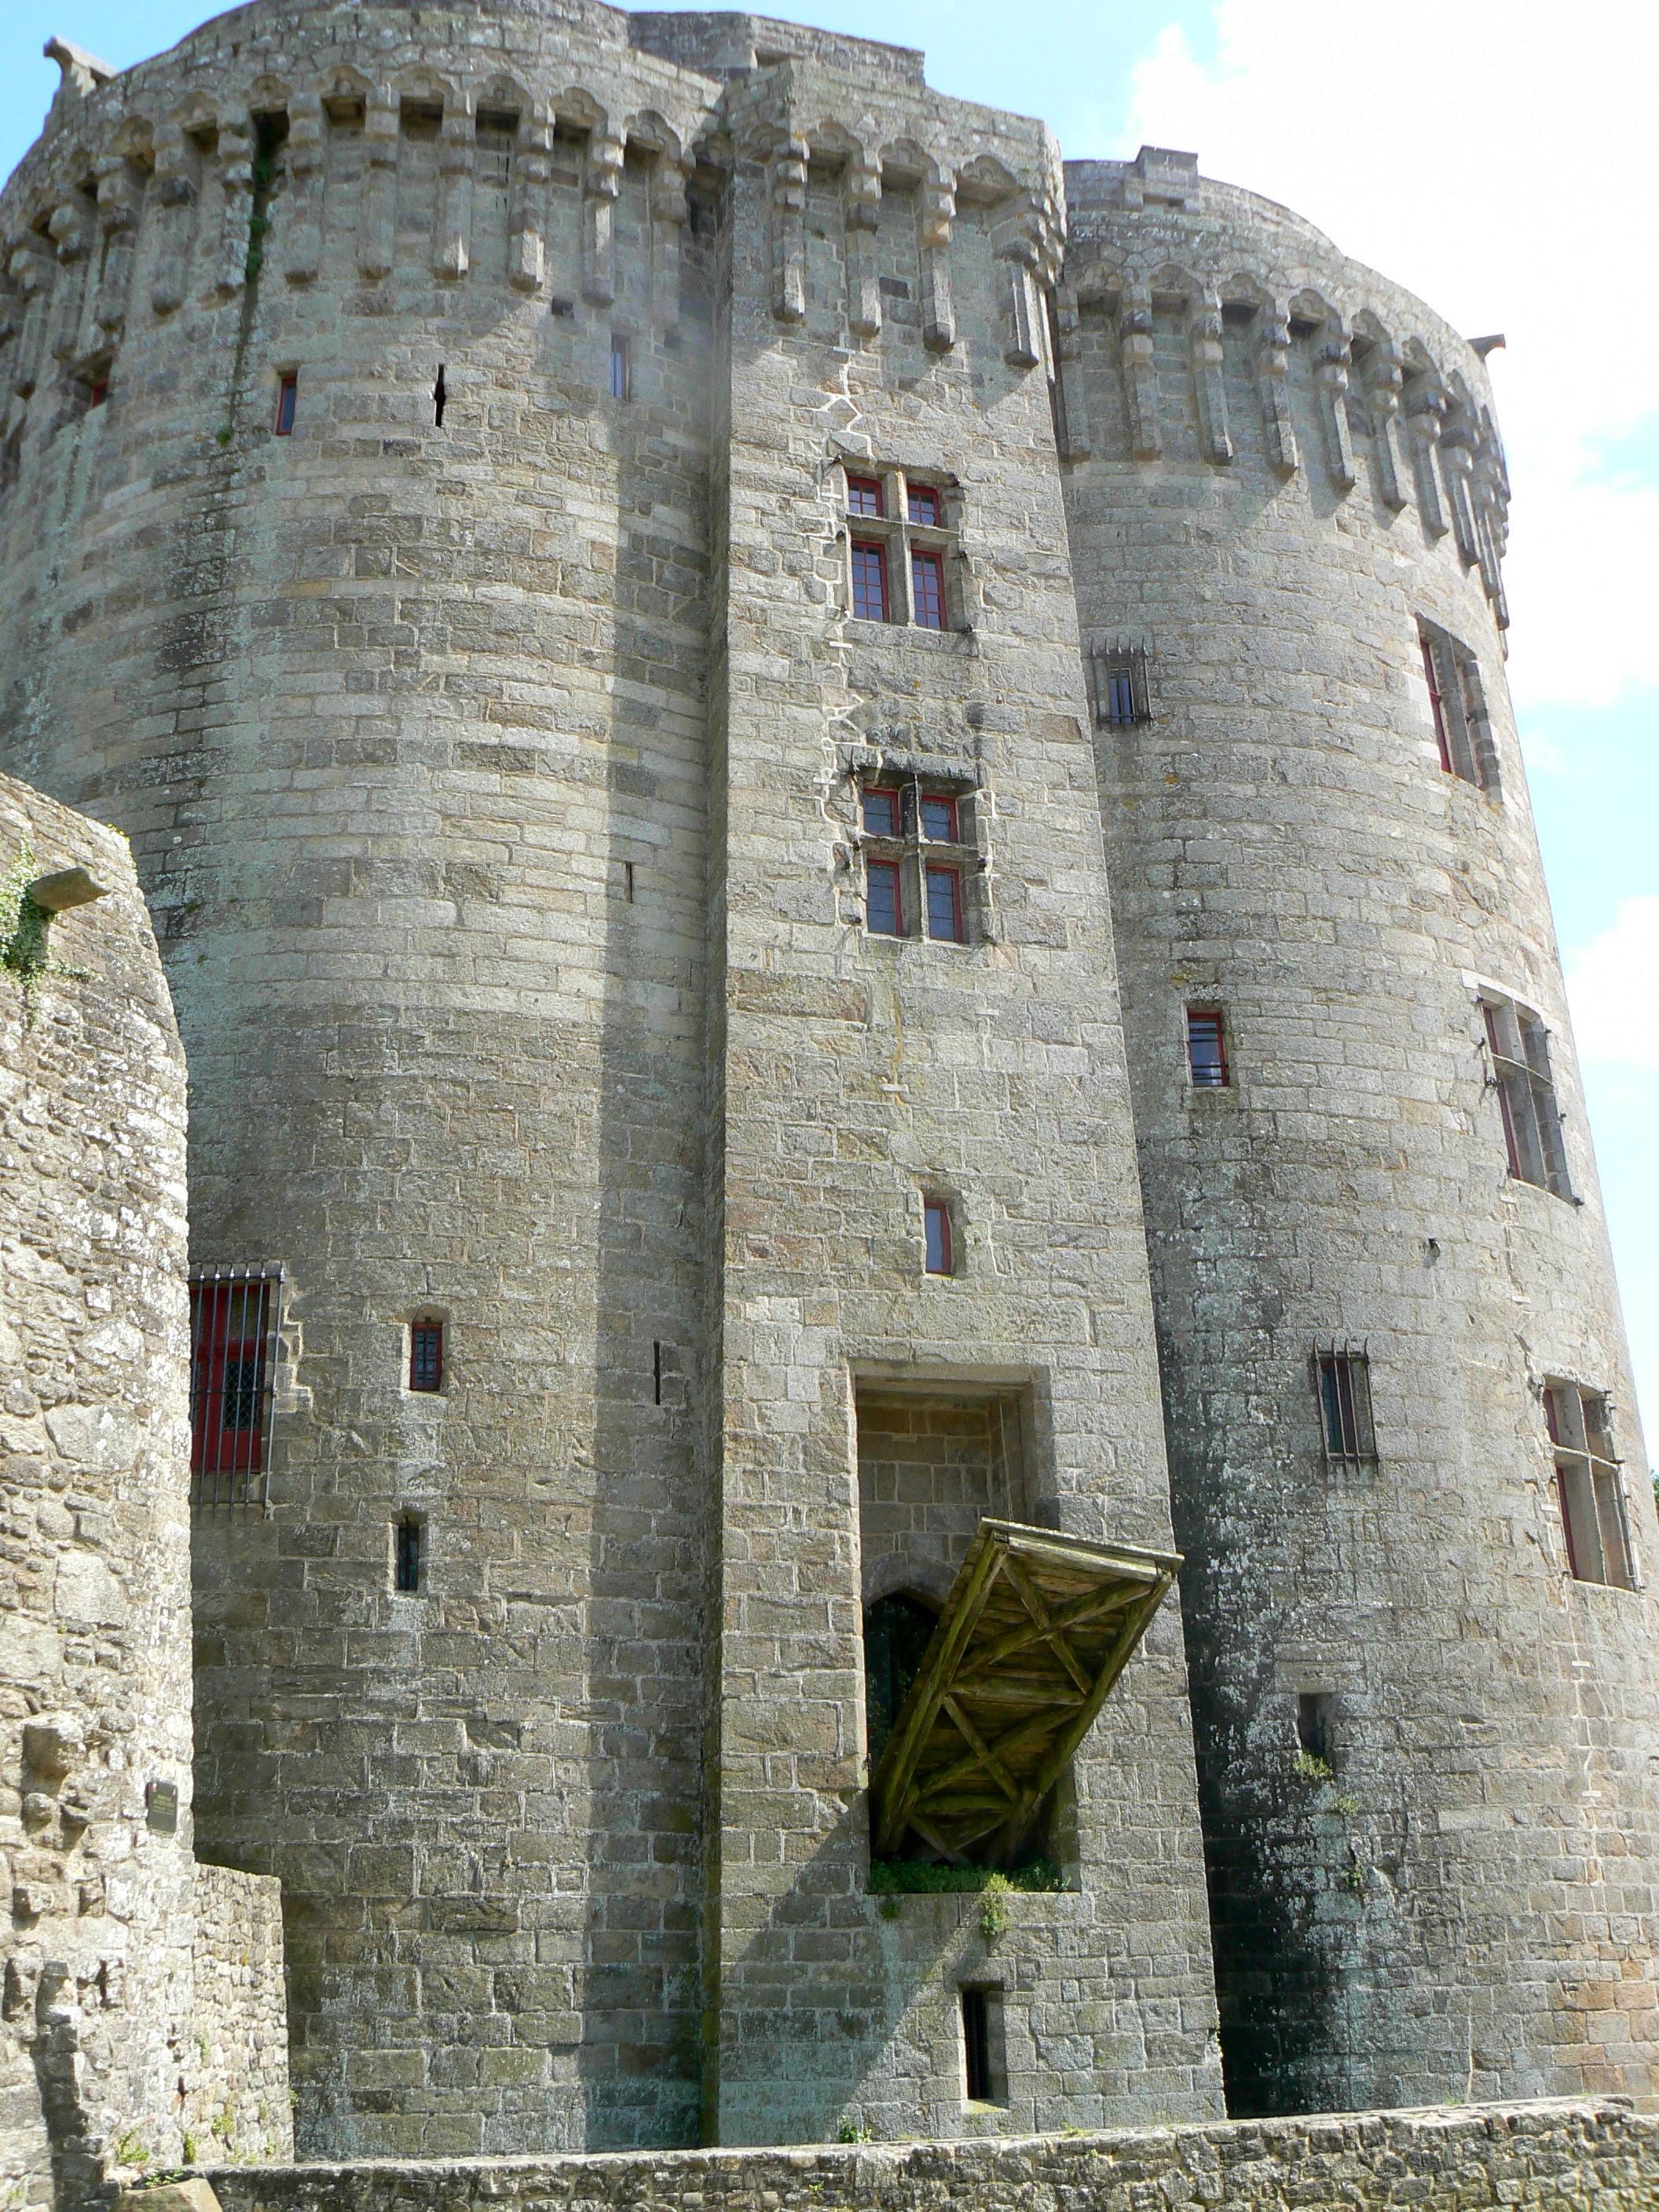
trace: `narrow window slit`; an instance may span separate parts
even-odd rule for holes
[[[653,1340],[653,1398],[656,1405],[660,1406],[663,1401],[662,1391],[663,1379],[663,1347],[660,1340]]]
[[[433,392],[434,426],[440,428],[443,426],[447,399],[445,366],[441,362],[438,366]]]
[[[416,1594],[421,1588],[422,1537],[422,1523],[415,1516],[404,1515],[395,1524],[394,1538],[393,1583],[395,1591],[400,1594]]]

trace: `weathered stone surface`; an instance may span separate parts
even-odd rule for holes
[[[479,2206],[561,2207],[561,2212],[1152,2212],[1152,2208],[1203,2206],[1207,2212],[1480,2212],[1500,2207],[1554,2212],[1644,2212],[1659,2198],[1659,2120],[1614,2099],[1467,2107],[955,2143],[483,2160],[300,2166],[211,2173],[224,2212],[453,2212]]]
[[[107,2166],[178,2162],[217,2140],[248,2156],[290,2150],[279,1907],[273,1881],[197,1865],[192,1858],[184,1070],[171,1005],[130,856],[120,836],[9,780],[0,781],[0,1861],[9,1873],[10,1916],[0,1937],[0,2172],[12,2204],[67,2207],[94,2200]],[[93,870],[108,895],[61,914],[33,941],[21,902],[43,868]],[[155,1789],[175,1794],[179,1816],[164,1832],[146,1807]]]

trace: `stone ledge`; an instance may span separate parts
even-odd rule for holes
[[[1206,2212],[1317,2212],[1325,2206],[1363,2212],[1376,2208],[1549,2208],[1553,2212],[1647,2212],[1659,2202],[1659,2115],[1639,2114],[1627,2099],[1542,2100],[1030,2136],[897,2144],[629,2152],[210,2169],[207,2174],[224,2212],[412,2212],[427,2204],[447,2212],[488,2206],[630,2207],[630,2212],[712,2212],[721,2203],[770,2212],[793,2203],[825,2212],[928,2212],[947,2203],[957,2211],[1161,2212],[1164,2206],[1202,2206]]]

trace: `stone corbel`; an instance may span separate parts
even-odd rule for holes
[[[1465,566],[1474,566],[1479,557],[1470,489],[1474,462],[1472,428],[1460,414],[1445,422],[1439,441],[1442,468],[1450,506],[1453,537],[1460,556]]]
[[[1286,315],[1277,305],[1267,304],[1259,308],[1260,327],[1256,346],[1256,374],[1269,464],[1286,477],[1295,474],[1300,462],[1288,397],[1288,359],[1290,337]]]
[[[1217,301],[1194,300],[1188,305],[1187,318],[1188,337],[1205,459],[1218,465],[1232,462],[1235,447],[1231,436],[1224,390],[1221,315]]]
[[[956,204],[954,182],[946,177],[924,179],[918,194],[920,258],[923,342],[929,349],[940,352],[951,350],[957,343],[951,252]]]
[[[1328,465],[1334,482],[1345,492],[1352,489],[1357,480],[1346,407],[1351,349],[1348,339],[1338,330],[1328,329],[1319,343],[1316,356],[1315,380],[1322,421]]]
[[[11,390],[21,399],[27,399],[33,392],[38,379],[40,354],[49,299],[40,257],[27,246],[18,246],[9,257],[8,271],[18,303],[18,327],[11,369]]]
[[[1448,526],[1440,495],[1437,453],[1446,404],[1444,394],[1426,378],[1417,380],[1406,399],[1421,521],[1425,534],[1432,540],[1444,535]]]
[[[1055,291],[1056,372],[1060,403],[1060,455],[1066,459],[1083,459],[1091,453],[1082,370],[1081,322],[1075,289],[1061,283]]]
[[[193,210],[198,198],[194,155],[182,125],[175,122],[160,125],[155,134],[155,169],[149,200],[156,210],[157,244],[150,287],[150,305],[158,316],[172,313],[182,304]]]
[[[584,174],[584,296],[595,305],[610,306],[616,299],[616,212],[620,193],[625,149],[623,139],[597,129],[590,135]]]
[[[356,263],[359,276],[372,282],[388,276],[393,265],[396,183],[400,130],[400,105],[388,90],[372,91],[365,99],[363,143],[364,164],[361,179],[356,244]]]
[[[657,316],[665,327],[671,327],[679,320],[683,240],[689,211],[687,196],[689,173],[686,164],[672,153],[659,152],[653,167],[650,203],[653,258],[652,283]]]
[[[771,272],[771,309],[775,319],[797,325],[805,319],[805,209],[809,147],[793,131],[774,149],[768,164],[769,222]]]
[[[551,116],[539,115],[521,118],[514,157],[507,268],[508,280],[515,289],[538,295],[545,283],[546,258],[544,224],[554,128]]]
[[[875,239],[878,226],[882,187],[879,164],[872,158],[861,153],[848,159],[843,177],[843,195],[848,322],[853,333],[863,338],[878,335],[883,321]],[[926,259],[924,249],[924,287],[926,283]]]
[[[1152,331],[1151,297],[1143,287],[1135,286],[1125,296],[1119,315],[1119,338],[1133,456],[1139,460],[1161,458],[1162,439]]]
[[[314,92],[294,95],[289,103],[286,157],[289,181],[289,200],[283,271],[289,283],[311,283],[318,274],[320,260],[324,181],[322,169],[323,112],[320,94]]]
[[[246,116],[222,119],[220,125],[218,154],[222,193],[222,217],[216,262],[216,288],[222,294],[231,294],[245,286],[249,255],[252,178],[252,137],[250,119]]]
[[[438,140],[438,214],[434,241],[432,268],[434,275],[456,281],[465,276],[470,269],[476,134],[470,103],[457,96],[446,98]]]
[[[1391,343],[1378,342],[1366,365],[1366,392],[1379,494],[1384,504],[1397,513],[1406,505],[1400,462],[1398,422],[1404,376],[1400,361]]]
[[[89,245],[79,209],[71,202],[62,203],[54,210],[46,228],[54,246],[58,269],[52,285],[49,352],[52,358],[66,362],[75,357],[80,349],[81,302],[87,281]]]
[[[103,243],[95,283],[88,284],[88,312],[79,349],[83,356],[96,353],[116,339],[125,325],[136,235],[136,215],[128,161],[118,154],[102,156],[96,166],[98,223]]]

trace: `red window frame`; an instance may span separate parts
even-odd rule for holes
[[[902,812],[901,791],[895,787],[872,786],[865,787],[861,799],[862,823],[866,835],[897,838],[902,835]],[[888,811],[890,826],[884,827],[871,819],[872,801],[884,802]]]
[[[895,861],[868,860],[866,865],[866,925],[872,933],[896,937],[904,935],[904,921],[902,873],[899,864]],[[878,883],[890,887],[891,923],[875,920],[875,887]]]
[[[1441,766],[1447,774],[1455,774],[1445,714],[1445,708],[1432,640],[1424,634],[1419,639]]]
[[[949,1202],[940,1199],[925,1199],[924,1203],[924,1269],[929,1275],[949,1276],[954,1273],[952,1224]]]
[[[444,1326],[441,1318],[433,1316],[418,1319],[410,1326],[410,1356],[408,1387],[411,1392],[424,1394],[441,1393],[443,1382],[444,1357]]]
[[[879,542],[854,540],[851,549],[852,574],[852,611],[856,618],[888,622],[890,618],[890,597],[889,592],[886,546]]]
[[[960,872],[957,867],[928,864],[924,870],[927,933],[931,940],[958,943],[963,940],[963,906]],[[948,913],[942,910],[935,897],[948,902]],[[949,927],[935,926],[943,920]]]
[[[259,1503],[263,1500],[282,1276],[234,1270],[192,1277],[190,1285],[191,1336],[191,1394],[192,1496],[198,1504]]]
[[[297,372],[282,374],[279,381],[273,428],[273,434],[277,436],[292,435],[297,410]]]
[[[908,522],[915,526],[936,528],[940,526],[940,495],[934,487],[907,485],[907,507]]]
[[[1231,1087],[1231,1074],[1226,1046],[1224,1018],[1221,1008],[1205,1006],[1188,1006],[1186,1010],[1187,1048],[1190,1082],[1194,1089],[1215,1089]],[[1195,1048],[1202,1042],[1213,1042],[1214,1059],[1201,1063]]]
[[[100,377],[93,381],[88,389],[88,409],[99,407],[106,402],[108,391],[108,380],[106,377]]]
[[[933,842],[959,843],[957,805],[956,797],[946,794],[924,793],[920,799],[921,824],[923,836]],[[933,810],[942,810],[945,825],[941,830],[930,825],[929,816]]]
[[[946,628],[944,555],[938,550],[911,548],[912,613],[915,626],[942,631]]]
[[[847,478],[847,507],[848,514],[866,519],[883,519],[884,513],[884,498],[883,483],[879,477],[849,475]]]

